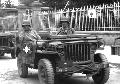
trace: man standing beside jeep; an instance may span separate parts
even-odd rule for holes
[[[18,61],[24,60],[23,61],[23,63],[31,63],[29,62],[33,63],[33,60],[32,61],[28,60],[27,61],[25,60],[27,56],[28,59],[32,58],[31,59],[34,59],[35,55],[34,53],[36,48],[36,42],[37,40],[41,40],[41,38],[36,31],[31,28],[31,26],[30,22],[25,21],[27,22],[24,21],[22,25],[23,29],[20,33],[19,36],[18,43],[19,41],[18,45],[17,45],[19,50],[18,49],[19,54],[18,52],[18,59],[19,57]],[[31,42],[32,41],[31,45],[29,45],[27,45],[27,42],[29,44],[29,42]],[[26,44],[25,48],[24,46],[24,43],[26,43]],[[30,48],[28,47],[33,46]],[[21,51],[22,49],[22,52],[19,51]],[[30,51],[29,53],[27,52]],[[26,53],[28,54],[25,54]]]

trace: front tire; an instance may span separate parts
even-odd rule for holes
[[[17,60],[18,73],[21,78],[27,78],[28,74],[28,66],[27,68],[26,64],[22,63],[22,59],[20,58],[19,57],[18,55]],[[20,55],[20,54],[19,53],[19,55]]]
[[[50,61],[46,59],[41,59],[38,64],[38,75],[40,83],[41,84],[54,84],[54,73],[52,65]]]
[[[108,66],[107,68],[101,68],[98,73],[92,76],[93,80],[94,80],[95,84],[104,84],[108,81],[109,77],[110,70]],[[100,54],[96,54],[94,60],[95,58],[95,62],[104,63],[102,62],[107,63],[108,62],[105,56],[106,55]]]
[[[102,69],[99,71],[100,72],[92,76],[93,80],[94,80],[95,84],[104,84],[108,81],[109,77],[109,68],[106,68]]]

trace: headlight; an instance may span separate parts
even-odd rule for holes
[[[90,47],[92,50],[96,50],[97,48],[97,43],[92,43]]]

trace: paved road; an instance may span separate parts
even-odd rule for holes
[[[24,78],[24,79],[19,77],[17,70],[16,59],[10,59],[12,58],[8,55],[9,56],[0,57],[0,84],[39,84],[39,82],[37,74],[37,70],[29,69],[29,74],[28,78]],[[110,64],[110,77],[107,83],[105,84],[120,84],[120,65],[116,64]],[[90,77],[89,80],[85,78],[81,77],[83,78],[77,77],[72,77],[74,78],[62,79],[57,82],[57,84],[94,84],[92,79]],[[86,82],[82,82],[84,81],[86,80]]]

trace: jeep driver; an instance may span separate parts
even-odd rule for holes
[[[60,21],[60,27],[61,25],[59,32],[58,31],[57,35],[64,35],[73,34],[75,32],[74,29],[73,29],[69,27],[70,25],[68,18],[62,18]]]

